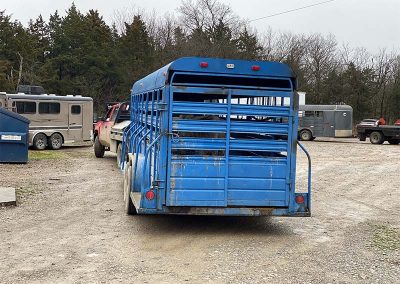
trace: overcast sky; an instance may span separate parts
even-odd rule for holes
[[[381,48],[400,50],[400,0],[335,0],[334,2],[262,20],[250,23],[261,33],[270,27],[275,31],[290,31],[296,33],[311,33],[334,34],[339,42],[349,43],[353,47],[364,47],[372,52],[376,52]],[[138,0],[134,1],[126,0],[74,0],[75,4],[82,13],[90,9],[98,9],[108,23],[112,22],[115,11],[135,8],[143,8],[149,11],[155,10],[159,14],[169,13],[174,14],[177,7],[181,4],[181,0]],[[243,18],[250,20],[320,2],[324,0],[221,0],[219,1],[230,5],[235,13]],[[18,18],[25,26],[30,18],[35,18],[40,14],[46,18],[57,9],[62,16],[73,1],[67,0],[0,0],[0,10],[6,10],[7,14],[12,14],[14,20]]]

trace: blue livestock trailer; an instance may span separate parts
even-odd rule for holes
[[[124,171],[124,195],[127,214],[184,214],[254,216],[259,215],[292,216],[310,216],[311,163],[309,158],[308,189],[301,193],[295,192],[296,153],[298,144],[297,139],[298,117],[298,96],[296,92],[296,80],[290,68],[283,64],[271,62],[202,58],[189,57],[176,60],[133,84],[131,95],[131,124],[125,129],[121,157],[121,167]]]

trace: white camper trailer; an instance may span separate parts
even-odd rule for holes
[[[54,149],[60,149],[63,144],[66,143],[90,141],[93,130],[93,98],[78,96],[37,95],[23,94],[12,94],[0,93],[0,107],[4,107],[22,115],[31,121],[29,128],[29,142],[35,149],[42,150],[47,148]]]

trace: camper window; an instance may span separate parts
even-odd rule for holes
[[[40,104],[39,102],[39,114],[59,114],[60,112],[60,104],[58,103],[45,103],[41,102]]]
[[[81,112],[81,106],[79,105],[72,105],[71,108],[71,114],[80,114]]]
[[[36,104],[35,102],[23,101],[19,101],[17,102],[16,103],[17,113],[22,114],[32,114],[36,113]]]

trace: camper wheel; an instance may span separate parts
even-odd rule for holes
[[[46,149],[47,145],[47,136],[45,134],[41,133],[40,133],[36,135],[35,136],[33,140],[33,145],[34,149],[38,150],[42,150]]]
[[[54,150],[59,150],[62,146],[63,142],[63,138],[60,133],[53,133],[50,137],[48,142],[51,149]]]
[[[300,136],[299,134],[301,140],[304,141],[308,141],[312,140],[313,137],[311,131],[307,130],[308,129],[304,129],[300,132]]]

